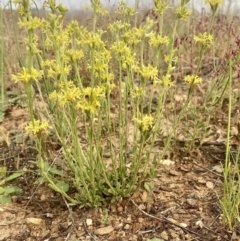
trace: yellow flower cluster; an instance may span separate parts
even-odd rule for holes
[[[70,49],[69,49],[66,54],[69,58],[69,61],[75,62],[83,58],[84,56],[84,54],[82,50]]]
[[[27,84],[34,80],[35,81],[37,81],[42,78],[43,74],[44,74],[42,70],[38,70],[34,68],[27,68],[23,67],[21,71],[21,72],[16,75],[12,75],[12,79],[16,82],[22,82],[26,84]]]
[[[66,30],[60,30],[59,32],[49,33],[45,41],[45,46],[50,49],[54,49],[63,50],[61,49],[65,50],[67,48],[71,41],[70,38],[68,31],[68,30],[64,29]]]
[[[122,41],[118,41],[120,42],[114,42],[110,50],[116,55],[117,59],[121,61],[122,65],[122,68],[125,69],[130,66],[134,66],[135,62],[135,56],[136,54],[132,52],[132,51],[127,45],[127,44]]]
[[[111,59],[111,52],[109,51],[104,47],[101,51],[94,51],[94,56],[93,63],[87,65],[87,67],[90,71],[93,70],[95,78],[99,81],[100,85],[102,82],[107,83],[111,82],[113,80],[114,76],[109,70],[109,63]]]
[[[168,46],[170,41],[168,36],[166,36],[162,37],[161,35],[151,34],[150,37],[149,42],[150,46],[156,47],[159,48],[164,45],[167,46]]]
[[[27,51],[31,51],[32,54],[40,54],[41,52],[41,51],[38,47],[38,37],[37,35],[33,35],[31,39],[27,38],[24,39],[24,41],[26,48]]]
[[[133,118],[133,121],[138,124],[139,128],[141,132],[147,132],[151,131],[153,126],[154,120],[154,118],[150,115],[144,115],[141,119],[137,118]]]
[[[223,0],[205,0],[205,2],[204,0],[205,4],[209,4],[212,10],[212,11],[216,11],[218,6],[223,3]]]
[[[192,85],[194,85],[202,82],[202,78],[196,75],[188,75],[184,77],[184,81]]]
[[[37,135],[41,133],[41,134],[45,133],[43,134],[48,134],[48,129],[49,125],[48,122],[40,122],[40,120],[38,120],[34,119],[34,120],[29,122],[25,128],[26,132],[30,134]]]
[[[42,27],[44,22],[39,18],[37,17],[33,17],[35,18],[30,17],[30,19],[25,18],[27,17],[22,17],[24,18],[20,19],[19,23],[18,21],[19,26],[25,28],[27,30],[34,30],[38,28]]]
[[[136,72],[140,74],[144,81],[151,80],[156,80],[158,75],[158,70],[157,68],[152,66],[153,65],[148,64],[148,66],[144,66],[144,64],[142,67],[136,66],[135,68]]]
[[[121,21],[123,20],[118,20],[114,22],[110,24],[109,23],[108,29],[113,33],[117,33],[117,34],[121,31],[119,30],[124,30],[124,32],[128,32],[126,31],[131,30],[131,25],[129,23],[123,22]]]
[[[159,83],[164,87],[170,86],[168,87],[174,86],[174,83],[171,79],[171,75],[169,74],[164,75],[160,80],[154,82],[154,84],[158,84]]]
[[[61,82],[59,85],[60,90],[58,92],[55,90],[49,95],[50,100],[56,100],[60,106],[64,106],[67,104],[75,104],[79,99],[81,94],[81,90],[77,87],[76,87],[72,81],[67,81],[69,82]]]
[[[168,7],[169,9],[168,5],[169,7],[169,0],[154,0],[154,4],[155,6],[154,10],[160,14],[161,16]]]
[[[99,30],[97,33],[91,32],[86,32],[86,37],[82,36],[82,38],[79,42],[78,40],[78,44],[82,45],[85,44],[88,48],[93,49],[101,49],[105,47],[105,43],[102,39],[102,35],[104,32]]]
[[[73,106],[75,108],[92,114],[96,112],[97,110],[101,105],[101,100],[106,97],[105,96],[105,88],[103,87],[89,87],[81,89],[74,84],[73,81],[61,82],[59,85],[59,91],[54,90],[49,96],[50,100],[54,100],[62,107],[69,105]]]
[[[132,98],[138,98],[144,95],[144,89],[141,87],[136,87],[131,93]]]
[[[124,17],[131,17],[135,15],[136,14],[135,10],[131,7],[128,6],[125,2],[126,1],[121,1],[120,4],[120,9],[121,10],[117,11],[117,15],[118,14]]]
[[[46,76],[49,78],[57,79],[57,77],[65,76],[63,77],[65,77],[69,75],[72,67],[70,66],[72,65],[68,64],[69,58],[66,56],[61,56],[66,58],[65,59],[66,64],[63,63],[63,66],[60,65],[55,62],[57,61],[53,59],[51,60],[47,60],[42,63],[42,66],[45,68],[46,72]]]
[[[107,11],[103,9],[103,6],[100,0],[91,0],[91,5],[93,9],[94,14],[100,14],[104,15],[107,14]]]
[[[77,103],[76,108],[88,113],[94,114],[100,106],[101,106],[100,101],[105,98],[105,89],[100,87],[90,88],[92,87],[88,87],[84,89],[83,88],[80,101]]]
[[[185,20],[189,17],[191,12],[189,12],[191,11],[187,9],[185,5],[183,6],[179,6],[176,10],[177,19],[178,18],[184,20]]]
[[[213,44],[213,37],[212,35],[205,32],[204,33],[199,35],[200,36],[194,36],[194,41],[195,43],[199,43],[202,46],[208,48],[212,46]]]

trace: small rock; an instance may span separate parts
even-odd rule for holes
[[[206,184],[207,188],[212,189],[214,188],[214,184],[213,183],[208,181]]]
[[[161,238],[165,240],[169,240],[169,239],[168,235],[166,231],[163,231],[160,235]]]
[[[170,165],[174,165],[175,163],[176,162],[166,159],[164,160],[160,160],[160,164],[168,166]]]
[[[238,136],[239,132],[238,134],[238,128],[236,127],[232,127],[231,130],[231,135],[234,136]]]
[[[26,224],[29,226],[33,225],[34,226],[42,226],[43,224],[43,220],[38,218],[26,218]]]
[[[130,229],[130,225],[128,224],[127,223],[124,227],[125,230],[129,230]]]
[[[186,228],[188,225],[185,223],[180,223],[179,225],[184,228]]]
[[[92,219],[86,219],[86,224],[87,226],[91,226],[93,223]]]
[[[142,218],[138,218],[138,222],[141,223],[145,222],[144,221],[144,219]]]
[[[193,207],[198,205],[196,204],[198,203],[196,199],[190,198],[186,200],[187,203],[191,206]]]
[[[199,220],[194,224],[197,226],[201,228],[201,230],[204,226],[202,221],[200,220]]]
[[[120,205],[117,209],[118,212],[122,212],[123,211],[123,207],[121,206]]]
[[[119,230],[123,227],[123,223],[118,223],[113,227],[118,230]]]
[[[132,217],[130,216],[128,216],[126,220],[127,223],[132,223]]]
[[[140,208],[138,209],[145,210],[146,210],[146,207],[143,203],[138,206]]]

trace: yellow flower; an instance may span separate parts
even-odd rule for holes
[[[126,44],[133,47],[137,45],[141,40],[141,37],[139,37],[140,32],[137,30],[140,30],[136,28],[132,28],[125,32],[122,36],[122,38]]]
[[[42,26],[43,23],[41,19],[37,17],[31,18],[30,16],[30,19],[28,19],[25,17],[21,20],[20,20],[18,24],[20,24],[18,25],[24,28],[27,30],[34,30]]]
[[[145,132],[150,131],[152,130],[154,118],[150,115],[144,115],[141,119],[135,118],[133,118],[133,121],[139,125],[139,128],[141,132]]]
[[[68,33],[68,30],[64,29],[66,30],[60,29],[62,30],[57,31],[53,34],[49,34],[49,36],[52,42],[51,41],[52,46],[53,46],[58,49],[66,48],[67,45],[71,43],[71,40]]]
[[[191,12],[189,12],[191,11],[187,9],[186,6],[181,6],[176,9],[176,14],[179,19],[185,20],[189,17]]]
[[[174,64],[172,63],[176,64],[178,61],[178,57],[176,56],[177,50],[178,49],[172,49],[172,50],[168,55],[164,55],[164,61],[168,64]]]
[[[94,14],[96,14],[96,15],[100,13],[102,13],[103,9],[102,8],[102,4],[100,0],[91,0],[91,4]]]
[[[136,54],[132,52],[130,48],[127,45],[127,44],[122,41],[118,41],[120,42],[114,42],[110,49],[116,56],[117,59],[122,62],[122,68],[125,69],[129,66],[133,66],[135,63],[135,56]]]
[[[168,7],[169,3],[169,0],[154,0],[154,4],[155,6],[154,10],[160,14],[161,16],[167,8],[170,8]]]
[[[135,90],[131,92],[132,99],[133,98],[138,98],[144,95],[144,89],[141,87],[137,87],[134,89]]]
[[[34,35],[31,39],[27,38],[24,39],[24,42],[26,46],[26,50],[29,51],[31,51],[33,55],[34,54],[40,54],[42,52],[38,47],[38,36],[36,35]]]
[[[48,122],[40,122],[40,120],[38,120],[34,119],[34,120],[29,122],[25,128],[26,132],[30,134],[37,135],[41,133],[49,134],[48,133],[48,129],[49,125]]]
[[[199,42],[202,46],[208,48],[212,46],[213,44],[213,37],[212,35],[205,32],[204,33],[199,35],[200,36],[194,36],[194,42],[197,43]]]
[[[124,17],[124,18],[127,17],[131,17],[136,14],[136,12],[133,8],[128,6],[125,2],[126,1],[121,1],[120,4],[120,9],[121,10],[117,11],[117,15],[118,14]]]
[[[171,75],[170,74],[164,75],[160,81],[158,80],[153,83],[156,84],[160,82],[161,83],[163,87],[172,86],[174,86],[174,83],[171,79]]]
[[[108,29],[113,33],[120,33],[118,32],[122,29],[126,31],[123,32],[130,30],[131,29],[131,25],[127,23],[124,23],[120,20],[116,20],[118,21],[115,21],[111,24],[109,24]]]
[[[204,0],[205,4],[209,4],[212,10],[212,11],[216,11],[218,6],[218,5],[223,3],[223,0],[205,0],[205,2]]]
[[[161,37],[163,36],[159,35],[152,34],[151,33],[149,42],[150,46],[153,46],[158,48],[163,45],[168,46],[169,42],[169,37],[167,36]]]
[[[31,81],[33,80],[38,81],[43,75],[44,74],[42,70],[38,70],[34,68],[25,68],[23,67],[21,72],[16,75],[12,75],[12,79],[16,82],[20,82],[19,81],[24,83],[27,84]]]
[[[141,75],[144,80],[150,80],[148,79],[154,80],[156,79],[158,74],[158,70],[157,68],[152,66],[149,63],[148,66],[144,66],[144,64],[141,68],[138,66],[135,67],[136,71],[137,72]]]
[[[196,75],[188,75],[184,77],[185,82],[190,83],[188,84],[193,84],[194,85],[202,82],[202,78]]]
[[[71,60],[72,61],[74,62],[80,60],[82,57],[83,59],[84,54],[82,50],[69,49],[67,52],[67,55]]]
[[[88,46],[91,49],[103,49],[105,47],[105,43],[101,38],[101,37],[104,32],[102,31],[98,31],[97,33],[93,32],[87,32],[85,36],[85,39],[82,40],[84,44]]]
[[[100,87],[90,88],[92,87],[87,87],[82,90],[80,99],[78,103],[76,105],[77,108],[88,113],[90,112],[92,114],[96,112],[97,110],[101,105],[100,101],[105,97],[105,88]]]
[[[61,106],[65,106],[65,105],[70,103],[72,104],[76,104],[76,102],[80,99],[81,91],[79,88],[74,85],[73,81],[69,81],[67,82],[62,82],[59,84],[59,88],[60,88],[59,92],[54,91],[49,95],[50,100],[56,100],[59,104]]]

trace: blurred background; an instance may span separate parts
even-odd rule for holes
[[[224,3],[220,10],[222,14],[231,14],[238,15],[239,13],[240,5],[240,1],[236,0],[224,0]],[[90,0],[56,0],[57,3],[61,3],[65,6],[71,11],[72,10],[82,9],[87,6],[90,6]],[[200,12],[204,11],[209,12],[210,8],[204,4],[204,0],[191,0],[188,5],[189,7],[194,9]],[[107,7],[113,7],[117,8],[118,4],[121,0],[102,0],[101,2]],[[153,7],[153,0],[140,0],[140,8],[149,9]],[[44,0],[34,0],[39,9],[42,5],[44,1]],[[4,6],[6,8],[9,1],[10,0],[0,0],[0,4]],[[171,0],[169,1],[171,5],[177,5],[182,0]],[[129,5],[134,6],[135,0],[126,0],[126,1]]]

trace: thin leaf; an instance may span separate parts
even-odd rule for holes
[[[23,172],[17,172],[15,173],[14,173],[7,177],[6,178],[5,180],[6,182],[11,181],[23,175]]]
[[[12,203],[11,196],[9,195],[0,195],[0,204],[8,204]]]
[[[5,194],[20,194],[22,191],[23,190],[15,186],[6,186],[8,187],[4,187]]]
[[[58,181],[56,184],[57,187],[63,192],[67,192],[69,189],[69,184],[63,181]]]
[[[6,190],[2,187],[0,187],[0,195],[4,193],[5,191]]]

